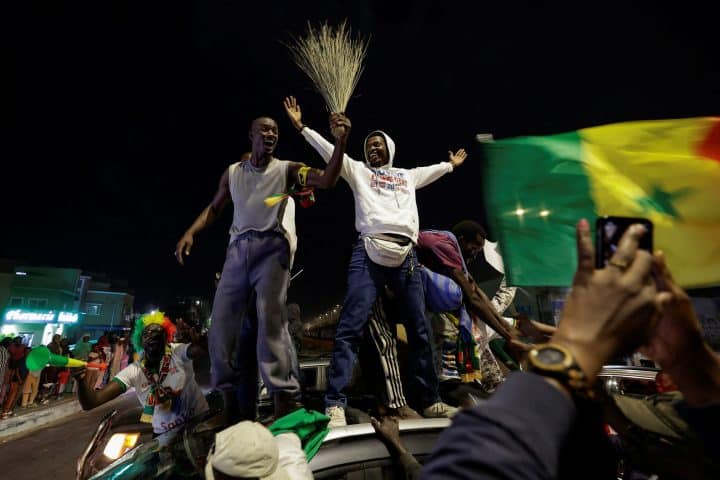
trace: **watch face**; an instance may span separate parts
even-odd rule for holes
[[[562,364],[564,361],[566,356],[565,353],[558,349],[551,347],[546,347],[537,351],[536,357],[539,362],[548,365],[555,365]]]

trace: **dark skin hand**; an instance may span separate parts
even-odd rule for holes
[[[206,335],[201,335],[197,330],[186,323],[180,318],[177,322],[177,331],[176,338],[183,341],[180,343],[189,343],[187,354],[190,359],[195,359],[203,357],[208,354],[208,340]]]
[[[638,249],[640,239],[646,232],[645,226],[637,224],[631,226],[622,237],[617,250],[613,256],[613,263],[628,266],[624,268],[609,266],[603,269],[595,269],[595,252],[588,222],[582,219],[577,226],[578,266],[571,291],[564,308],[558,328],[550,341],[569,348],[591,385],[604,364],[616,355],[632,351],[649,339],[671,295],[658,289],[652,275],[654,261],[650,253]],[[557,387],[557,382],[549,382]]]
[[[382,441],[391,449],[400,454],[408,451],[402,442],[400,437],[398,420],[395,418],[390,416],[386,416],[379,419],[371,417],[371,424]]]
[[[652,337],[640,351],[645,355],[658,363],[683,394],[687,403],[693,406],[702,406],[720,402],[720,358],[704,340],[700,324],[689,296],[674,280],[666,264],[663,253],[659,251],[656,255],[658,285],[661,290],[668,293],[671,297]]]

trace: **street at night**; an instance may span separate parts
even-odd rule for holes
[[[52,424],[8,437],[0,437],[0,461],[3,478],[30,478],[35,477],[61,479],[75,478],[76,470],[76,461],[86,448],[100,421],[106,414],[114,409],[124,410],[137,406],[137,400],[129,393],[91,412],[80,412],[72,414]]]
[[[720,478],[720,68],[715,12],[701,2],[600,4],[338,0],[250,2],[238,0],[70,1],[3,0],[0,17],[3,86],[0,90],[0,475],[1,479],[101,480],[190,479],[531,479],[699,480]]]

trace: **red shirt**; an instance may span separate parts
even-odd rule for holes
[[[426,231],[420,231],[418,236],[417,249],[418,257],[421,263],[431,270],[441,274],[447,274],[448,270],[452,270],[463,269],[463,261],[461,253],[458,248],[456,243],[446,232]]]
[[[17,361],[21,360],[25,355],[27,348],[25,345],[19,345],[12,343],[8,348],[10,355],[10,359]]]

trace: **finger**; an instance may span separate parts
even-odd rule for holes
[[[594,249],[591,237],[589,222],[585,219],[581,219],[576,226],[576,235],[578,259],[578,267],[575,275],[575,279],[574,283],[584,283],[594,273]]]
[[[653,257],[647,252],[642,250],[636,252],[635,257],[629,267],[625,272],[624,277],[631,285],[633,284],[642,285],[646,280],[650,280],[650,275],[653,265]]]
[[[175,253],[175,256],[180,265],[184,265],[182,254],[182,248],[180,247],[179,246]]]
[[[657,251],[654,257],[656,269],[659,278],[657,279],[662,282],[661,289],[666,290],[672,290],[678,288],[676,283],[668,267],[666,262],[666,258],[663,251]]]
[[[609,264],[622,265],[629,265],[635,257],[639,244],[640,239],[646,232],[646,228],[641,224],[632,224],[625,232],[621,238],[617,249],[611,258]]]

